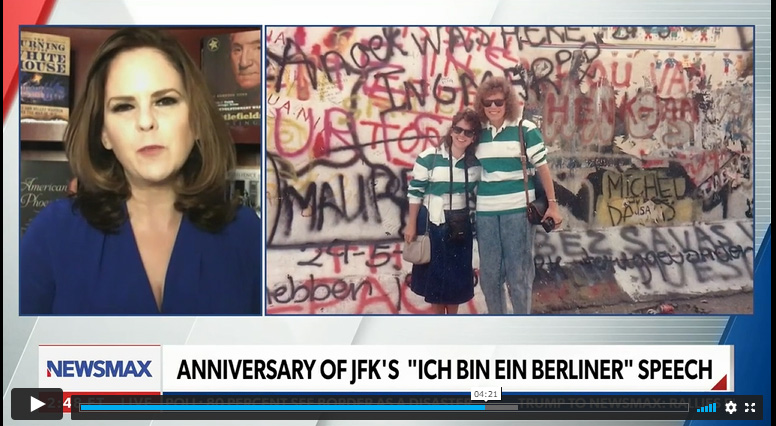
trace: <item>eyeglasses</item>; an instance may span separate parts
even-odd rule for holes
[[[485,107],[492,107],[490,106],[494,104],[497,106],[495,107],[500,107],[504,106],[506,100],[502,99],[498,99],[496,100],[483,100],[482,103]]]
[[[455,134],[458,134],[462,133],[467,137],[471,138],[475,136],[475,132],[474,130],[464,129],[458,126],[453,126],[451,131]]]

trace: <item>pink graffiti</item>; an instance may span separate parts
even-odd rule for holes
[[[350,125],[355,126],[352,119],[352,115],[348,110],[337,107],[333,107],[326,110],[324,116],[324,125],[321,146],[317,147],[317,156],[329,155],[334,148],[340,148],[353,147],[357,144],[353,139]]]
[[[281,135],[283,115],[283,107],[275,109],[275,123],[273,135],[277,152],[280,156],[288,158],[294,157],[307,153],[313,140],[313,135],[318,121],[315,120],[311,107],[306,110],[300,109],[296,115],[297,123],[302,122],[306,122],[307,126],[307,134],[305,143],[297,149],[293,150],[287,150],[284,146]],[[289,111],[288,106],[289,102],[286,102],[286,111]],[[306,118],[299,121],[301,115]]]
[[[588,85],[592,86],[602,81],[606,82],[607,84],[616,89],[626,89],[631,85],[632,79],[633,64],[629,61],[623,63],[622,72],[620,70],[621,64],[616,60],[610,63],[608,71],[602,60],[596,59],[587,70],[585,75]],[[559,81],[565,76],[559,72],[558,77]]]
[[[580,70],[585,73],[582,77],[587,86],[607,85],[617,89],[627,89],[632,84],[633,66],[632,61],[618,61],[613,58],[611,63],[607,66],[602,60],[598,59],[594,60],[587,68],[584,67]],[[547,58],[554,62],[554,83],[560,86],[569,78],[571,70],[572,61],[558,58]],[[530,70],[530,60],[521,58],[520,64]],[[497,55],[494,59],[498,59],[501,57]]]
[[[662,123],[666,124],[666,131],[662,136],[662,140],[668,147],[678,147],[692,138],[692,125],[698,122],[699,116],[697,104],[692,98],[661,98],[650,92],[641,92],[632,99],[628,99],[626,95],[621,107],[621,112],[625,122],[627,133],[634,138],[652,138]]]
[[[358,124],[364,128],[370,128],[368,146],[373,150],[382,149],[387,162],[398,166],[411,168],[418,154],[429,147],[438,146],[445,124],[450,121],[450,117],[430,112],[413,111],[404,113],[408,116],[414,116],[413,120],[404,125],[392,124],[387,123],[387,116],[383,116],[376,120],[361,120]]]
[[[405,275],[403,279],[398,279],[394,284],[384,284],[374,276],[368,276],[360,279],[358,284],[353,283],[347,284],[340,278],[335,277],[313,278],[294,284],[292,294],[287,295],[287,286],[284,291],[270,290],[273,295],[269,297],[270,301],[266,314],[316,314],[329,310],[335,310],[338,305],[348,304],[348,314],[381,313],[429,314],[433,313],[433,306],[422,301],[416,303],[417,297],[411,298],[412,291],[409,286],[410,275]],[[461,312],[478,314],[474,301],[471,300],[462,306]],[[277,301],[278,295],[289,298],[285,304],[272,303],[273,298]],[[396,300],[390,295],[388,289],[394,290],[396,294]]]
[[[695,153],[676,152],[676,156],[678,160],[683,167],[694,184],[698,185],[704,181],[715,172],[733,156],[732,152],[725,150],[715,150],[711,151],[702,151]]]
[[[687,96],[689,92],[689,81],[682,67],[680,66],[664,67],[660,70],[656,70],[654,63],[650,63],[650,79],[652,83],[657,89],[656,93],[662,98],[683,98]],[[660,77],[658,82],[657,72],[660,72]]]
[[[547,93],[544,106],[542,129],[546,139],[549,144],[573,140],[574,134],[579,134],[580,140],[583,144],[605,145],[610,143],[614,134],[614,130],[616,106],[613,89],[609,86],[593,86],[588,94],[584,94],[569,77],[562,82],[561,91],[557,94],[551,90]]]
[[[387,64],[381,68],[380,74],[389,73],[392,71],[401,71],[395,74],[391,74],[387,75],[383,78],[369,78],[364,84],[361,90],[364,95],[373,100],[377,100],[385,102],[389,102],[388,92],[396,99],[400,99],[407,95],[403,84],[388,87],[384,84],[386,79],[390,82],[396,82],[400,81],[403,75],[404,67],[397,64]]]

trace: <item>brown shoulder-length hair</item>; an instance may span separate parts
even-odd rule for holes
[[[474,132],[473,142],[465,149],[465,156],[469,159],[473,159],[479,141],[482,130],[482,126],[479,118],[477,112],[470,108],[465,108],[454,115],[452,119],[452,123],[445,134],[442,138],[442,141],[449,153],[452,145],[452,130],[455,125],[462,120],[468,123]]]
[[[519,113],[518,99],[514,87],[503,77],[498,77],[491,77],[482,82],[478,88],[474,102],[474,106],[480,119],[484,123],[488,123],[488,119],[485,113],[485,108],[481,102],[486,98],[494,94],[503,94],[505,101],[505,121],[513,122],[517,120]]]
[[[123,52],[140,48],[152,48],[162,52],[181,76],[189,109],[189,120],[196,139],[194,146],[177,179],[175,208],[201,229],[216,233],[234,218],[239,202],[227,198],[227,173],[236,166],[235,150],[228,127],[219,113],[199,68],[176,39],[160,30],[145,28],[125,28],[114,33],[98,49],[88,70],[86,89],[74,108],[64,136],[65,150],[78,184],[74,205],[92,226],[106,232],[116,231],[127,218],[123,204],[130,196],[131,191],[123,168],[112,151],[105,148],[101,141],[104,122],[105,87],[110,66],[116,56]]]

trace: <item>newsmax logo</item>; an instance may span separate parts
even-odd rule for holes
[[[47,388],[60,388],[67,392],[161,392],[161,346],[157,345],[40,345],[38,349],[38,361],[36,370],[38,374],[38,387]]]
[[[111,378],[116,377],[120,378],[133,377],[137,378],[144,377],[153,377],[150,371],[150,367],[152,360],[82,360],[47,360],[46,367],[46,377],[62,377],[71,378],[75,377],[98,378]]]

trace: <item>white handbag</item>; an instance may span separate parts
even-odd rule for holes
[[[428,234],[430,223],[430,211],[428,211],[428,207],[426,207],[426,222],[424,234],[416,236],[415,240],[409,243],[405,242],[402,254],[402,257],[404,261],[417,265],[421,265],[429,263],[431,259],[431,240]],[[430,180],[433,175],[434,168],[437,156],[435,156],[430,169],[431,171]],[[434,152],[438,154],[438,149]]]
[[[431,241],[426,230],[426,234],[417,236],[415,240],[409,243],[405,243],[404,246],[402,256],[404,260],[413,264],[420,265],[429,263],[431,258]],[[426,229],[428,229],[427,225]]]

